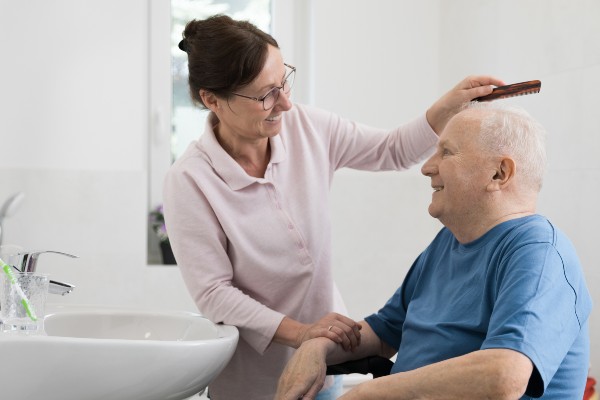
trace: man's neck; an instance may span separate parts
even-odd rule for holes
[[[507,221],[535,214],[535,210],[526,210],[522,211],[514,212],[504,214],[488,219],[482,219],[473,223],[461,224],[463,226],[458,226],[459,224],[444,224],[454,235],[461,244],[465,244],[473,241],[479,238],[496,226]]]

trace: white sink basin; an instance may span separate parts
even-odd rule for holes
[[[47,336],[27,336],[11,334],[0,334],[0,356],[3,362],[0,368],[0,397],[13,400],[181,400],[201,392],[228,363],[237,345],[239,331],[233,326],[217,325],[197,314],[184,312],[159,312],[114,308],[65,306],[51,309],[44,321]]]

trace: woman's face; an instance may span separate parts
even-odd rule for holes
[[[254,141],[275,136],[281,132],[282,116],[283,112],[290,110],[292,105],[289,99],[289,95],[280,90],[278,99],[270,110],[264,110],[262,102],[238,96],[233,96],[228,100],[220,99],[218,107],[214,111],[219,119],[220,123],[218,130],[219,135],[224,136],[231,140]],[[286,76],[289,71],[285,66],[279,49],[269,45],[267,60],[261,72],[253,82],[237,91],[239,95],[258,98],[262,98],[271,90],[276,87],[281,87]]]

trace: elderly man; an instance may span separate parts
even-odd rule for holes
[[[287,366],[280,380],[276,400],[313,399],[323,381],[326,365],[372,355],[397,356],[391,375],[365,382],[344,395],[340,399],[525,399],[542,397],[546,399],[582,399],[589,362],[588,316],[591,310],[591,301],[576,252],[566,236],[543,216],[536,214],[536,203],[545,167],[544,133],[542,127],[522,110],[491,103],[473,103],[452,118],[441,135],[436,153],[422,166],[422,173],[431,179],[433,193],[428,212],[445,226],[414,263],[401,286],[383,308],[363,321],[361,344],[354,352],[347,352],[327,338],[312,339],[302,345]]]

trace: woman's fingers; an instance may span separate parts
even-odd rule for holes
[[[333,320],[327,329],[327,337],[341,344],[346,351],[355,349],[360,343],[361,334],[360,333],[361,325],[349,318],[335,313]],[[335,335],[333,338],[331,334]]]
[[[305,325],[305,329],[298,333],[298,345],[307,340],[319,337],[325,337],[341,345],[346,350],[351,350],[360,344],[361,332],[362,326],[353,320],[345,316],[335,313],[330,313],[311,325]]]

